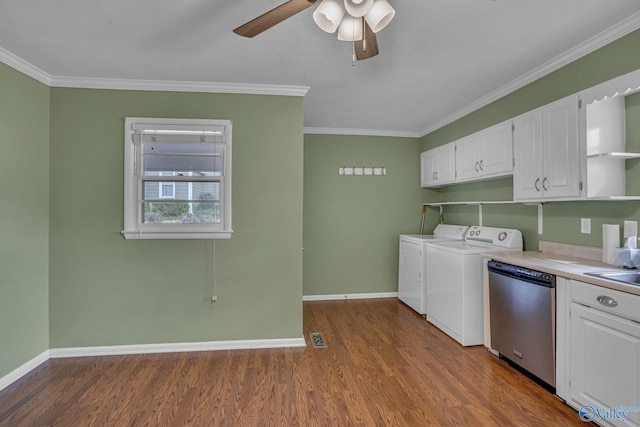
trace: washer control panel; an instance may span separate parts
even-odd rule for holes
[[[516,229],[511,229],[491,227],[470,226],[466,235],[465,240],[473,242],[474,241],[508,249],[522,249],[522,236],[520,231]]]

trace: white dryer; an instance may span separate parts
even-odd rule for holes
[[[446,333],[464,346],[482,345],[484,341],[483,312],[483,253],[499,251],[522,251],[523,245],[521,231],[513,229],[472,226],[467,232],[464,240],[449,242],[431,242],[426,245],[426,310],[427,320]]]
[[[425,244],[429,242],[440,241],[438,242],[461,240],[463,239],[468,228],[467,226],[440,224],[434,230],[433,235],[400,235],[399,252],[398,297],[403,302],[420,314],[426,313],[425,265]]]

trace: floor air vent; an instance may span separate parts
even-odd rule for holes
[[[327,344],[323,335],[321,332],[312,332],[309,334],[311,341],[312,347],[315,348],[327,348]]]

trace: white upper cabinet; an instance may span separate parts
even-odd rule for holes
[[[513,148],[512,141],[511,120],[509,120],[431,150],[421,153],[421,187],[437,187],[448,184],[473,181],[511,175],[513,170]]]
[[[450,143],[421,153],[421,187],[437,187],[451,183],[455,180],[455,143]]]
[[[542,136],[542,109],[536,109],[517,117],[513,120],[514,130],[513,136],[514,142],[514,157],[515,161],[514,176],[514,199],[535,199],[541,197],[542,189],[541,176],[543,175]]]
[[[500,176],[511,175],[513,172],[513,149],[512,126],[512,121],[510,120],[493,126],[482,132],[482,144],[484,152],[482,162],[482,168],[485,176]]]
[[[627,151],[626,121],[637,120],[637,116],[630,117],[625,102],[625,96],[640,92],[640,73],[639,69],[538,108],[445,145],[421,154],[421,183],[423,187],[437,187],[447,184],[460,183],[513,175],[514,201],[530,202],[534,201],[606,199],[611,200],[640,200],[640,194],[628,194],[626,160],[640,158],[640,152]]]
[[[513,156],[511,120],[492,126],[456,141],[456,182],[471,181],[509,175],[513,172]]]
[[[434,185],[435,179],[434,173],[437,167],[435,163],[435,150],[432,149],[421,153],[420,156],[420,181],[421,187],[428,187]]]
[[[514,170],[514,200],[573,199],[580,198],[582,190],[581,166],[584,153],[581,149],[578,128],[579,99],[577,95],[572,95],[517,117],[513,120],[514,128],[513,136],[515,165]]]
[[[455,141],[456,149],[456,178],[459,180],[472,180],[480,177],[481,170],[478,158],[481,156],[479,146],[478,139],[475,134],[472,134]]]
[[[581,156],[580,143],[578,135],[578,110],[579,98],[573,95],[547,105],[542,108],[543,118],[543,176],[542,186],[547,198],[579,197],[581,193],[580,160]]]

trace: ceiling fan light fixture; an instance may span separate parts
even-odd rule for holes
[[[338,40],[345,41],[353,41],[362,40],[363,36],[363,22],[362,18],[354,18],[353,16],[345,15],[339,26],[338,31]]]
[[[388,0],[375,0],[372,7],[366,15],[365,18],[371,29],[375,33],[377,33],[388,25],[395,15],[395,11],[387,1]]]
[[[353,17],[362,17],[366,15],[370,10],[373,6],[374,0],[344,0],[344,5],[347,13]]]
[[[345,14],[344,0],[323,0],[321,4],[316,9],[313,14],[313,18],[318,27],[329,33],[334,33],[338,28]]]

